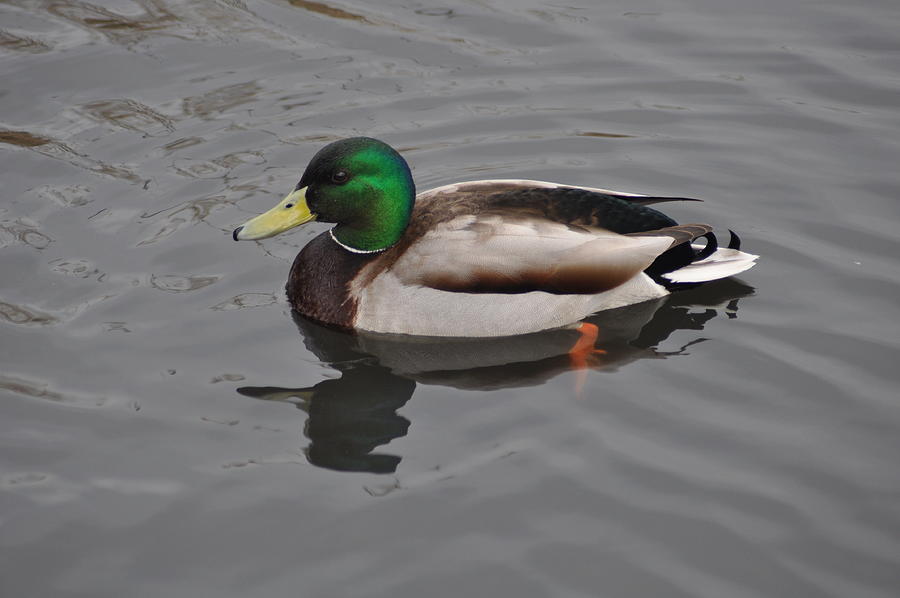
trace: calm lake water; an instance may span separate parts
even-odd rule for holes
[[[894,0],[606,2],[335,0],[115,0],[94,2],[22,0],[0,3],[0,594],[6,596],[601,597],[894,597],[900,586],[900,234],[900,5]],[[294,186],[311,155],[328,141],[352,135],[377,136],[403,151],[421,189],[462,180],[525,177],[645,193],[705,198],[705,203],[664,206],[673,218],[735,229],[761,263],[741,277],[597,317],[604,354],[590,371],[573,371],[560,349],[570,341],[558,332],[484,343],[351,338],[292,318],[282,292],[292,257],[323,225],[255,244],[231,242],[230,229],[272,205]]]

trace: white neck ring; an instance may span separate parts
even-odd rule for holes
[[[339,241],[334,234],[333,229],[329,229],[329,234],[332,240],[344,249],[350,252],[357,254],[371,254],[378,253],[385,250],[384,249],[368,250],[363,250],[351,247]]]

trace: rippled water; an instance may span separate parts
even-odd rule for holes
[[[900,12],[895,1],[569,3],[499,0],[428,2],[114,0],[103,2],[21,0],[0,4],[0,140],[3,180],[0,226],[0,588],[8,596],[781,596],[888,597],[900,588],[900,374],[898,199],[900,195]],[[676,218],[734,228],[762,262],[742,277],[597,317],[604,354],[587,370],[574,371],[559,349],[571,341],[557,332],[492,343],[408,341],[340,335],[291,318],[282,293],[292,255],[321,229],[314,227],[257,244],[234,244],[227,231],[282,198],[313,153],[329,140],[361,134],[383,138],[406,154],[420,188],[474,178],[525,177],[649,193],[703,197],[706,203],[665,207]]]

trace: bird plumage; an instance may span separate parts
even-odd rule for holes
[[[390,170],[396,168],[398,154],[380,141],[358,138],[329,145],[314,159],[294,193],[269,212],[235,230],[235,239],[265,237],[272,218],[294,213],[296,203],[303,202],[302,222],[315,217],[339,225],[315,238],[296,256],[285,290],[295,311],[318,321],[341,328],[414,335],[490,337],[520,334],[572,324],[595,312],[653,299],[668,294],[668,287],[726,277],[751,267],[756,257],[734,248],[719,248],[711,227],[703,224],[681,225],[649,205],[672,201],[695,201],[688,198],[654,197],[538,181],[504,179],[451,184],[408,197],[394,190],[399,186],[378,179],[378,151],[385,151]],[[381,236],[386,246],[354,246],[341,240],[359,238],[368,242]],[[352,187],[355,176],[368,176],[366,186]],[[358,153],[366,152],[366,160],[353,160]],[[406,212],[401,227],[394,219]],[[692,244],[705,236],[705,247]],[[385,236],[381,231],[403,231]],[[355,237],[340,232],[352,229]],[[404,179],[401,188],[413,185]],[[346,184],[346,202],[341,193]]]

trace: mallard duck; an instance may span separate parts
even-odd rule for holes
[[[720,248],[710,226],[703,224],[680,225],[648,204],[697,199],[648,196],[531,180],[486,180],[456,183],[417,193],[406,159],[387,144],[373,138],[357,137],[333,142],[316,153],[293,191],[276,206],[233,230],[234,240],[256,240],[270,237],[313,220],[336,225],[313,239],[295,257],[286,287],[288,300],[297,313],[324,324],[350,330],[428,336],[490,337],[515,335],[575,325],[592,313],[655,299],[668,294],[673,287],[728,277],[753,267],[756,256],[739,251],[739,240],[733,232],[728,248]],[[705,246],[691,242],[705,237]]]

